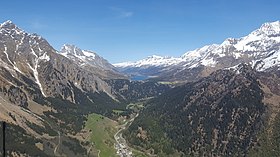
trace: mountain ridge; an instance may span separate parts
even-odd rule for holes
[[[114,68],[108,61],[98,55],[94,52],[85,50],[81,50],[81,49],[74,45],[68,44],[64,44],[59,52],[59,54],[60,54],[68,58],[78,62],[83,66],[86,64],[90,64],[90,65],[94,66],[107,70],[113,70]]]
[[[225,40],[220,44],[214,44],[206,45],[200,48],[199,48],[189,51],[186,52],[179,57],[166,57],[155,55],[149,56],[146,58],[142,59],[138,61],[132,62],[124,62],[112,64],[118,67],[135,66],[142,66],[138,64],[142,62],[140,61],[144,61],[150,58],[157,58],[166,59],[170,58],[179,59],[183,59],[182,61],[186,61],[184,58],[188,59],[194,56],[201,56],[199,52],[200,51],[204,52],[203,53],[207,52],[208,48],[211,47],[216,47],[226,45],[231,43],[236,40],[240,40],[240,39],[248,37],[248,35],[243,37],[237,38],[228,38]],[[280,21],[276,21],[274,22],[267,22],[261,25],[261,27],[251,32],[249,35],[254,34],[258,35],[262,35],[264,34],[268,36],[275,35],[279,35],[280,31]],[[149,65],[149,64],[142,63],[144,64],[142,65]],[[156,65],[156,64],[151,63],[150,65]],[[163,65],[167,64],[169,63],[163,63]],[[160,64],[158,63],[158,65],[162,65]]]
[[[240,63],[248,63],[255,67],[260,71],[268,70],[276,65],[278,67],[280,64],[279,53],[280,55],[280,21],[275,21],[277,22],[265,23],[259,28],[253,31],[246,36],[238,38],[228,38],[220,44],[207,45],[201,48],[186,52],[182,56],[178,58],[174,57],[165,58],[160,56],[154,57],[150,57],[134,62],[122,63],[114,64],[120,71],[132,75],[137,74],[137,70],[142,72],[138,75],[145,75],[156,76],[160,78],[166,75],[170,75],[176,71],[182,75],[193,70],[190,69],[204,67],[201,69],[209,69],[213,68],[212,72],[218,68],[228,68],[233,67]],[[156,68],[163,73],[163,76],[158,75],[156,72],[149,70]],[[172,58],[172,60],[168,59]]]
[[[71,60],[79,66],[84,69],[90,71],[95,71],[95,72],[99,77],[107,79],[112,78],[119,79],[123,79],[127,78],[125,75],[117,71],[116,68],[105,59],[94,52],[93,51],[83,50],[74,45],[68,44],[64,44],[61,49],[61,50],[57,52],[59,54]]]

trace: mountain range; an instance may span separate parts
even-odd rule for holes
[[[30,34],[21,29],[10,21],[7,21],[0,26],[0,87],[0,114],[1,121],[6,121],[8,124],[7,146],[8,156],[17,156],[14,154],[26,154],[29,156],[54,156],[58,155],[69,156],[84,156],[87,152],[86,148],[90,148],[90,145],[81,146],[81,137],[77,135],[83,129],[87,114],[94,112],[109,117],[114,118],[113,109],[125,109],[127,103],[131,98],[125,96],[119,91],[109,84],[110,80],[117,79],[116,82],[127,80],[125,76],[116,71],[114,67],[103,58],[92,52],[82,50],[72,45],[64,45],[60,51],[55,50],[44,38],[36,34]],[[144,91],[153,89],[152,96],[169,88],[168,86],[155,83],[151,83],[143,86],[153,86],[150,88],[141,88],[143,83],[138,83],[131,81],[125,81],[120,84],[128,88],[121,91],[131,90],[135,90],[143,94],[138,94],[133,99],[150,97],[149,92]],[[64,138],[64,144],[61,143],[59,151],[54,151],[54,147],[58,147],[56,142],[58,139]],[[70,147],[75,147],[75,150],[71,150]],[[135,88],[130,90],[130,85]],[[25,143],[24,147],[21,143]],[[31,149],[26,150],[27,147]]]
[[[279,47],[280,43],[280,21],[268,23],[263,24],[260,28],[255,30],[248,35],[240,38],[228,38],[222,43],[209,45],[187,52],[180,57],[173,57],[151,56],[139,61],[114,64],[120,71],[125,73],[130,76],[137,75],[144,76],[152,78],[156,77],[160,80],[187,81],[192,81],[192,80],[207,76],[212,72],[218,69],[231,68],[236,66],[241,63],[246,63],[257,69],[259,71],[269,70],[274,67],[279,67],[280,61],[279,55],[280,53]]]
[[[85,126],[89,114],[94,113],[104,116],[116,121],[123,118],[128,118],[136,112],[138,116],[123,133],[124,137],[130,146],[142,152],[148,156],[280,156],[280,150],[280,116],[279,112],[280,92],[280,21],[265,23],[258,29],[246,36],[238,39],[228,38],[221,44],[210,45],[187,52],[180,57],[170,57],[152,56],[136,62],[119,63],[113,65],[96,53],[88,50],[83,50],[74,45],[66,44],[62,46],[61,50],[56,50],[40,35],[27,33],[10,21],[5,21],[0,27],[0,120],[7,122],[6,148],[8,156],[99,156],[100,151],[88,138],[94,130],[88,130]],[[141,76],[144,80],[136,81],[131,78]],[[138,104],[137,110],[130,108],[133,104]],[[114,145],[107,141],[102,141],[107,145]]]

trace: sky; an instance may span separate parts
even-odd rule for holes
[[[228,37],[238,38],[246,35],[258,28],[264,23],[280,20],[280,0],[48,0],[44,1],[36,0],[12,0],[10,1],[2,1],[0,5],[0,24],[9,19],[19,27],[30,33],[36,33],[44,37],[56,50],[60,50],[63,44],[73,44],[82,49],[86,50],[90,50],[95,52],[112,63],[117,63],[127,61],[134,61],[142,59],[152,55],[171,56],[178,57],[191,50],[210,44],[220,44]]]

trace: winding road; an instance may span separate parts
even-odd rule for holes
[[[132,157],[132,152],[128,145],[127,144],[125,139],[123,138],[122,133],[126,128],[130,126],[130,125],[139,114],[137,113],[136,115],[124,124],[120,125],[119,128],[118,132],[114,135],[114,138],[116,142],[115,144],[115,148],[117,151],[117,155],[119,155],[121,157]]]
[[[58,135],[58,143],[54,150],[54,154],[56,157],[56,153],[58,149],[61,142],[61,136],[60,131],[57,131]]]

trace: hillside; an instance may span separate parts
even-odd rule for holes
[[[172,156],[176,153],[180,153],[186,156],[248,156],[252,150],[263,153],[263,156],[268,156],[269,152],[275,149],[273,156],[279,156],[279,146],[274,146],[270,148],[263,142],[259,139],[265,140],[260,135],[263,129],[266,136],[276,143],[279,139],[278,134],[279,124],[279,93],[271,92],[275,88],[279,88],[279,84],[277,85],[279,78],[271,77],[269,81],[264,79],[264,74],[260,75],[249,66],[245,65],[241,65],[235,70],[219,70],[213,73],[208,77],[202,79],[196,82],[177,87],[150,101],[146,104],[147,108],[142,111],[140,115],[129,128],[125,135],[126,139],[133,145],[140,146],[151,153],[160,156]],[[271,132],[265,132],[268,128]],[[265,147],[267,150],[260,149]],[[273,83],[274,87],[270,86]],[[273,100],[268,102],[267,100]]]

